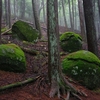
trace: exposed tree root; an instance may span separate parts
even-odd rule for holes
[[[26,84],[32,82],[36,81],[40,76],[38,76],[34,78],[29,78],[26,80],[19,82],[13,83],[8,85],[2,86],[0,87],[0,91],[3,91],[7,89],[18,87]]]
[[[57,78],[55,79],[54,77],[51,84],[51,89],[49,95],[51,97],[55,97],[53,96],[58,95],[58,99],[59,98],[61,97],[60,93],[61,95],[60,90],[64,91],[66,91],[65,94],[67,91],[67,98],[66,96],[65,100],[69,100],[70,96],[71,95],[72,95],[78,99],[78,100],[82,100],[79,95],[81,95],[87,97],[87,94],[86,94],[82,91],[77,90],[74,86],[73,88],[73,85],[70,83],[69,83],[67,79],[64,79],[66,78],[62,75],[61,74],[59,79],[57,75]],[[66,90],[64,90],[64,89],[65,89]]]
[[[23,47],[21,47],[22,50],[27,53],[34,55],[38,55],[40,53],[36,50],[33,50],[29,48]]]
[[[47,56],[49,54],[46,52],[39,52],[38,50],[34,50],[29,48],[23,47],[20,48],[23,50],[23,51],[32,55],[36,55],[41,54]]]

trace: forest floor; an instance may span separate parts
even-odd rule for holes
[[[0,87],[3,86],[13,83],[14,83],[18,82],[23,81],[29,78],[34,78],[38,76],[39,76],[39,78],[33,82],[29,83],[25,85],[23,85],[19,87],[9,89],[3,90],[5,91],[0,91],[0,100],[61,100],[65,100],[66,95],[62,96],[60,99],[56,96],[53,98],[49,98],[49,95],[50,87],[48,83],[48,56],[43,53],[44,52],[48,52],[48,45],[46,41],[38,42],[35,44],[27,44],[29,43],[19,41],[15,39],[12,39],[10,35],[2,35],[3,40],[7,40],[4,42],[14,43],[22,47],[28,48],[39,51],[40,53],[41,54],[34,55],[25,52],[26,59],[27,63],[27,68],[26,72],[22,73],[16,73],[10,72],[0,71]],[[75,88],[86,93],[88,97],[80,96],[82,99],[83,100],[100,100],[100,91],[96,91],[89,90],[83,86],[81,85],[77,82],[71,82]],[[70,100],[78,100],[78,99],[72,96],[71,96]],[[64,56],[60,57],[63,58],[63,57]]]

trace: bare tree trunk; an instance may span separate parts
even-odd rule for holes
[[[69,94],[68,96],[67,94],[67,99],[65,100],[69,100],[69,98],[70,92],[72,93],[72,95],[74,91],[75,93],[75,95],[78,97],[76,94],[77,93],[80,93],[67,81],[69,80],[65,79],[62,73],[61,68],[59,47],[59,36],[58,21],[58,0],[48,0],[47,3],[47,23],[48,21],[47,25],[48,23],[47,27],[48,31],[47,29],[48,37],[48,43],[49,57],[48,62],[49,60],[48,70],[49,78],[51,85],[50,96],[50,97],[54,97],[56,93],[60,99],[60,89],[64,88],[63,89],[64,92],[64,89],[68,89],[67,93]],[[70,91],[69,93],[69,90],[72,90]],[[69,86],[69,89],[68,88]]]
[[[98,0],[97,4],[98,2],[99,18],[100,18],[100,0]],[[100,20],[100,19],[99,20]]]
[[[72,19],[73,31],[74,29],[74,15],[75,17],[74,10],[74,2],[75,1],[71,0],[72,2]]]
[[[18,3],[18,1],[16,0],[16,19],[18,19],[19,15]]]
[[[8,0],[5,0],[5,16],[6,24],[7,26],[9,22],[7,21],[9,20],[8,17]]]
[[[9,28],[11,28],[11,11],[10,4],[10,0],[8,0],[8,18],[9,24]]]
[[[2,20],[2,0],[0,0],[0,44],[1,42],[1,28],[2,24],[1,26]]]
[[[98,27],[98,33],[100,33],[100,0],[97,0],[98,10],[99,19],[97,27]],[[98,39],[100,39],[100,34],[98,34]]]
[[[48,0],[47,3],[47,18],[48,18],[47,22],[48,26],[47,24],[48,34],[48,40],[49,56],[49,65],[48,69],[49,75],[49,79],[51,83],[52,88],[51,86],[50,98],[51,97],[52,97],[56,94],[54,93],[58,91],[56,89],[54,92],[53,94],[52,92],[53,85],[56,87],[58,87],[58,82],[57,78],[59,78],[60,70],[61,65],[60,62],[59,46],[59,34],[58,19],[58,15],[57,4],[57,0]]]
[[[14,0],[14,19],[16,19],[16,0]]]
[[[88,46],[88,50],[97,55],[98,57],[98,49],[97,44],[96,31],[94,21],[93,11],[93,7],[92,4],[93,6],[92,2],[93,4],[92,0],[83,0],[84,12],[85,17],[86,31]]]
[[[77,10],[76,12],[77,9],[76,4],[76,0],[75,1],[75,7],[74,5],[75,13],[74,23],[74,27],[77,31]]]
[[[35,4],[36,4],[35,0],[32,0],[33,15],[35,20],[34,19],[36,28],[39,32],[39,39],[40,39],[42,35],[41,30],[40,23],[39,19],[37,15],[37,12]]]
[[[85,27],[84,16],[83,7],[82,0],[78,0],[78,4],[79,14],[80,21],[81,33],[82,38],[85,43],[87,42],[86,38]]]
[[[66,16],[65,11],[65,7],[64,0],[62,0],[62,7],[63,11],[64,19],[66,29],[66,31],[68,27],[67,24]]]
[[[24,19],[25,15],[25,0],[21,0],[20,3],[20,18],[23,19]]]
[[[72,16],[71,9],[70,0],[68,0],[69,9],[70,21],[71,27],[73,31],[73,27]]]
[[[46,19],[45,8],[44,0],[42,0],[43,10],[43,17],[45,23],[46,21]]]

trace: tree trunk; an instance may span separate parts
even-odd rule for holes
[[[71,0],[72,2],[72,24],[73,26],[72,27],[74,31],[74,15],[75,17],[74,10],[74,5],[75,5],[73,0]]]
[[[98,23],[97,28],[98,26],[98,33],[100,33],[100,0],[97,0],[98,10],[99,19],[97,20],[99,20]],[[98,34],[98,39],[100,39],[100,34]]]
[[[99,16],[99,21],[100,19],[100,0],[98,0],[97,4],[98,2],[98,4]]]
[[[16,20],[16,0],[14,0],[14,20]]]
[[[10,4],[10,0],[8,0],[8,18],[9,28],[11,28],[11,11]]]
[[[25,18],[25,0],[21,0],[20,3],[20,18],[23,19]]]
[[[84,15],[83,9],[83,5],[81,0],[78,0],[78,5],[79,15],[80,21],[81,33],[82,38],[85,43],[87,42],[86,37],[85,28]]]
[[[53,91],[52,93],[54,87],[53,86],[57,87],[55,90],[54,92],[58,92],[57,91],[56,89],[58,88],[58,80],[59,82],[58,78],[59,80],[60,69],[61,65],[60,67],[61,64],[60,63],[59,48],[59,34],[58,21],[58,17],[57,4],[57,0],[48,0],[47,3],[47,17],[48,21],[47,19],[48,26],[47,24],[48,29],[47,27],[48,31],[48,40],[49,56],[49,65],[48,69],[49,75],[49,79],[51,83],[52,88],[51,86],[50,98],[51,97],[52,97],[56,94],[54,93],[53,95]]]
[[[98,49],[97,44],[96,31],[94,22],[93,11],[93,5],[92,7],[93,3],[92,5],[92,0],[83,0],[84,12],[85,17],[86,31],[88,46],[88,50],[97,55],[98,57]]]
[[[78,30],[77,29],[77,11],[76,0],[75,0],[75,4],[74,8],[75,10],[75,14],[74,25],[74,29]]]
[[[34,19],[36,28],[39,32],[39,39],[40,39],[42,35],[41,30],[39,19],[37,15],[37,12],[35,4],[36,4],[35,0],[32,0],[33,15],[35,20]]]
[[[43,10],[43,16],[44,22],[46,22],[46,18],[45,11],[45,7],[44,0],[42,0]]]
[[[0,44],[1,42],[1,28],[2,24],[1,26],[2,20],[2,0],[0,0]]]
[[[60,89],[64,88],[63,89],[63,90],[66,89],[66,86],[70,88],[72,92],[73,91],[77,93],[76,89],[66,80],[62,74],[61,67],[60,59],[59,48],[59,34],[58,30],[59,32],[58,25],[58,9],[57,5],[58,7],[57,2],[58,4],[57,0],[48,0],[47,3],[47,20],[48,24],[47,22],[48,26],[47,24],[48,33],[47,31],[48,35],[48,43],[49,57],[48,62],[49,60],[48,72],[49,78],[51,85],[50,96],[50,97],[54,97],[55,94],[57,94],[60,99]],[[67,97],[68,99],[69,100],[69,96]],[[69,91],[68,94],[70,94]]]
[[[6,24],[7,26],[9,22],[8,21],[8,0],[5,0],[5,16]]]
[[[16,1],[16,21],[18,18],[19,12],[18,5],[19,5],[17,0]]]
[[[73,27],[72,16],[71,9],[70,0],[68,0],[69,9],[70,21],[71,28],[73,31]]]
[[[62,0],[62,6],[64,19],[66,29],[66,31],[68,27],[67,24],[66,16],[65,11],[65,7],[64,0]]]

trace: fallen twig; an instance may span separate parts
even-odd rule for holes
[[[47,57],[48,53],[46,52],[40,52],[36,50],[30,49],[31,48],[22,47],[20,46],[23,51],[30,54],[34,55],[43,54],[41,55],[46,55]]]
[[[10,31],[11,29],[11,28],[7,30],[4,32],[0,34],[3,35]]]
[[[8,85],[2,86],[0,87],[0,91],[4,91],[4,90],[12,88],[21,86],[26,84],[37,80],[40,76],[38,76],[34,78],[29,78],[23,81],[14,83]]]

